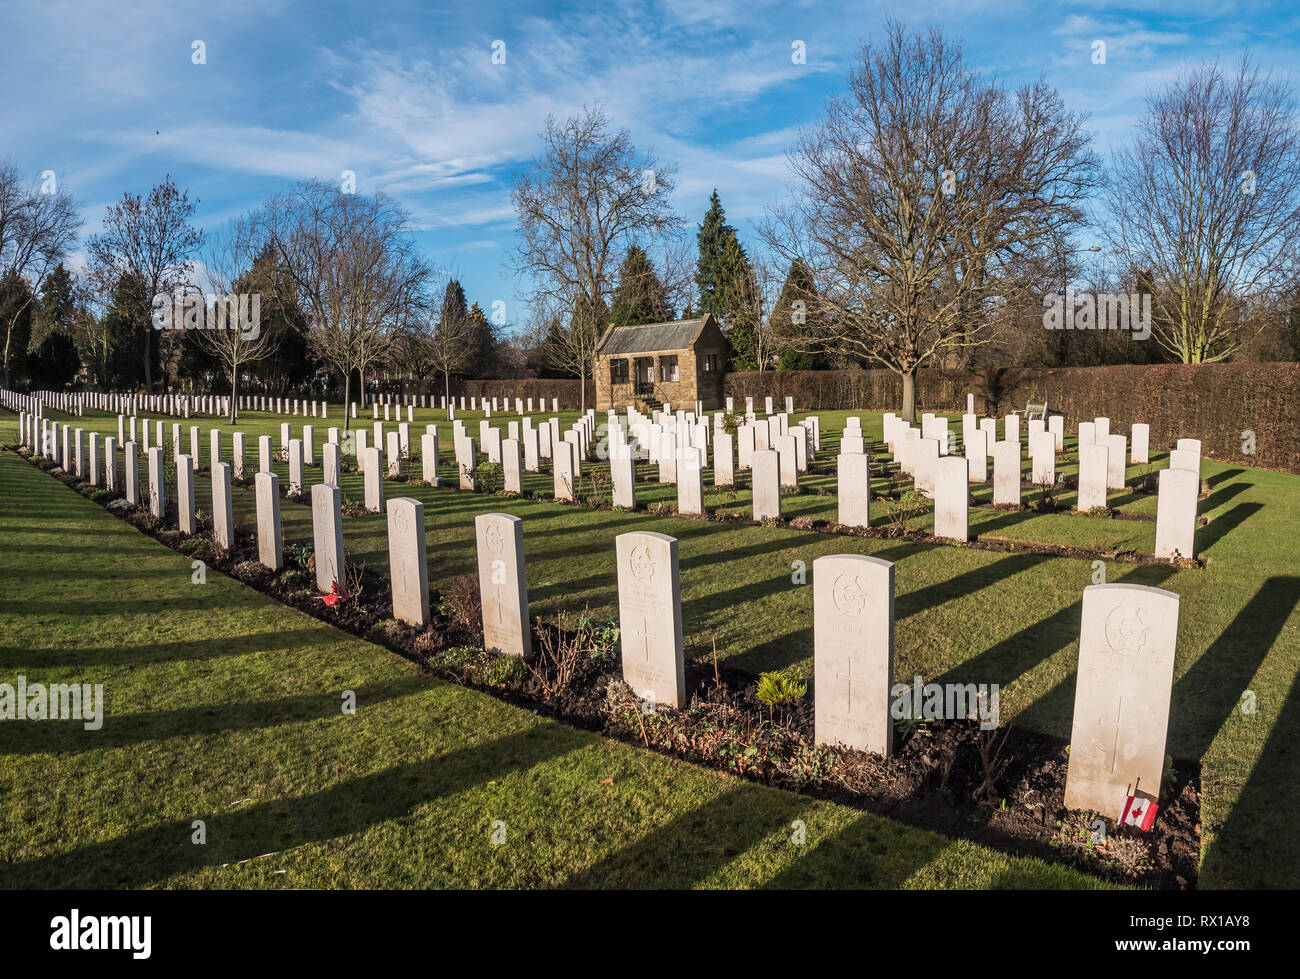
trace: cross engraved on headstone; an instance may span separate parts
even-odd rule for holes
[[[635,635],[643,640],[643,658],[648,663],[650,654],[649,647],[649,640],[652,635],[648,628],[648,621],[644,616],[641,621],[641,629]]]
[[[1116,714],[1114,723],[1109,723],[1103,719],[1098,719],[1098,726],[1101,730],[1101,737],[1107,737],[1106,731],[1113,731],[1112,745],[1109,750],[1102,744],[1093,743],[1103,757],[1109,756],[1111,774],[1116,773],[1119,761],[1121,733],[1125,730],[1135,732],[1142,731],[1142,726],[1131,722],[1124,723],[1123,718],[1124,702],[1122,697],[1116,697]]]
[[[847,681],[847,713],[851,715],[853,712],[853,690],[855,685],[865,684],[866,681],[860,677],[854,679],[852,675],[853,671],[853,661],[849,659],[846,673],[835,673],[836,679]]]

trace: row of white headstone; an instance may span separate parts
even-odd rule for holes
[[[1071,756],[1067,779],[1067,806],[1116,812],[1132,784],[1158,798],[1163,766],[1180,598],[1175,593],[1143,586],[1112,583],[1084,589]],[[894,564],[857,554],[817,557],[813,566],[814,676],[815,740],[821,744],[841,745],[887,755],[893,748]],[[622,675],[639,699],[651,706],[682,707],[686,701],[678,540],[655,532],[631,532],[615,537]],[[498,512],[475,518],[485,649],[525,657],[531,648],[522,520]],[[394,616],[419,627],[428,622],[427,572],[422,504],[406,499],[388,501],[388,525]],[[342,567],[342,549],[330,550],[339,520],[336,492],[330,486],[313,489],[316,552],[334,556],[334,567]],[[321,568],[317,586],[328,592],[337,576]],[[966,703],[975,710],[973,685]]]
[[[764,408],[765,414],[771,416],[774,412],[774,398],[768,395],[764,400]],[[794,397],[788,396],[784,398],[785,414],[795,414]],[[745,413],[751,416],[755,413],[753,397],[745,397]],[[725,410],[732,413],[735,409],[734,398],[725,397]]]
[[[963,416],[962,457],[947,455],[957,449],[955,434],[948,431],[948,419],[925,414],[920,430],[889,412],[884,417],[884,440],[900,471],[913,477],[915,490],[935,499],[935,536],[966,539],[969,495],[966,482],[987,482],[989,456],[993,462],[993,504],[1021,506],[1023,457],[1017,415],[1004,418],[1004,440],[996,441],[997,419]],[[1197,503],[1200,487],[1200,440],[1181,438],[1170,452],[1169,468],[1159,471],[1155,554],[1163,559],[1193,558]],[[1076,509],[1083,512],[1108,506],[1108,491],[1126,487],[1126,456],[1130,438],[1109,432],[1109,418],[1080,423],[1078,483]],[[1045,420],[1030,419],[1028,440],[1032,485],[1056,485],[1056,453],[1063,448],[1063,423],[1060,415]],[[1149,462],[1149,426],[1138,423],[1131,431],[1134,463]],[[862,450],[860,426],[855,430],[852,417],[846,427],[849,454]]]
[[[914,477],[916,489],[935,499],[934,535],[964,541],[969,532],[967,481],[987,480],[986,438],[996,434],[996,419],[963,418],[965,458],[943,455],[956,441],[945,437],[948,420],[924,415],[920,432],[889,412],[884,419],[886,443],[902,471]],[[690,414],[666,415],[649,424],[631,408],[626,429],[612,412],[607,440],[615,507],[635,508],[635,461],[642,457],[658,463],[660,483],[678,484],[678,512],[703,514],[702,471],[708,467],[708,426],[694,423]],[[591,410],[564,435],[568,448],[560,448],[558,417],[533,428],[531,418],[509,423],[507,439],[486,418],[480,422],[480,442],[467,438],[463,421],[453,423],[457,468],[462,488],[475,489],[476,455],[481,451],[502,467],[506,492],[522,493],[522,472],[540,472],[540,460],[554,454],[553,490],[556,500],[573,501],[583,459],[590,456],[596,417]],[[753,516],[758,521],[781,517],[781,488],[796,488],[821,432],[815,415],[791,430],[783,414],[756,425],[739,426],[741,468],[752,468]],[[1196,501],[1200,490],[1199,441],[1183,439],[1170,454],[1171,467],[1158,476],[1156,555],[1169,559],[1194,556]],[[837,459],[839,524],[849,527],[870,527],[870,466],[859,417],[849,417]],[[1124,487],[1125,436],[1108,434],[1109,421],[1099,419],[1082,425],[1088,438],[1104,430],[1103,442],[1080,446],[1079,510],[1106,505],[1107,489]],[[385,440],[383,423],[374,423],[375,446],[369,448],[365,429],[354,432],[358,468],[365,477],[365,506],[378,513],[383,507],[382,472],[397,478],[411,455],[409,423],[402,423]],[[1014,415],[1006,420],[1009,438],[994,443],[994,504],[1021,504],[1021,448]],[[281,425],[281,449],[289,470],[289,495],[297,497],[303,489],[302,467],[315,465],[313,427],[304,425],[301,440],[291,439],[289,422]],[[1055,428],[1031,420],[1030,444],[1035,483],[1055,482]],[[714,485],[734,486],[733,440],[714,419]],[[437,486],[437,426],[428,424],[422,447],[424,481]],[[323,462],[326,482],[339,485],[339,429],[331,428]],[[137,441],[137,418],[118,415],[118,445]],[[243,433],[234,433],[232,460],[234,479],[244,479]],[[753,431],[781,432],[771,450],[747,448]],[[81,429],[69,449],[68,426],[63,425],[64,463],[80,459]],[[191,426],[189,454],[196,468],[200,468],[200,428]],[[270,471],[269,437],[262,436],[259,471]],[[173,458],[181,456],[181,426],[172,423]],[[212,460],[221,460],[220,430],[211,430]],[[150,423],[144,418],[141,447],[148,452]],[[25,416],[19,415],[24,444],[34,444],[27,438]],[[1133,437],[1146,455],[1144,430]],[[164,422],[156,422],[158,443],[163,440]],[[678,431],[687,444],[677,446]]]
[[[1163,762],[1178,611],[1178,595],[1158,589],[1116,583],[1085,588],[1071,755],[1066,800],[1069,807],[1113,811],[1129,785],[1138,784],[1158,797]],[[831,555],[813,561],[816,741],[888,754],[892,748],[894,566],[866,555]],[[686,696],[677,540],[660,534],[636,531],[616,538],[623,677],[642,700],[657,705],[682,706]],[[531,647],[521,519],[508,514],[484,514],[475,519],[485,648],[502,653],[528,656]],[[386,503],[394,617],[421,628],[429,622],[428,577],[422,502],[399,497]],[[339,486],[321,482],[311,490],[316,582],[322,593],[347,588]],[[263,470],[255,478],[259,561],[274,571],[283,566],[278,477]],[[231,465],[219,461],[212,464],[213,542],[218,547],[232,546]],[[194,533],[194,457],[184,453],[177,458],[178,525],[183,532]],[[162,520],[167,512],[162,446],[148,448],[149,508]],[[136,441],[125,445],[126,499],[140,504]],[[114,438],[105,438],[105,469],[110,487],[116,484]],[[95,466],[97,433],[91,433],[89,458]],[[219,432],[212,432],[215,458],[219,458]],[[371,455],[371,470],[377,474],[381,464]],[[847,453],[840,458],[866,458],[865,454]],[[575,443],[560,442],[568,455]]]
[[[85,409],[132,414],[144,412],[189,418],[193,414],[225,415],[229,413],[230,401],[229,397],[175,394],[161,395],[149,395],[91,392],[62,392],[38,391],[28,395],[18,395],[17,399],[26,399],[15,404],[6,403],[7,408],[21,407],[30,411],[47,406],[71,415],[82,417]]]

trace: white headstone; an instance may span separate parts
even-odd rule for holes
[[[257,539],[259,562],[273,571],[278,571],[283,565],[282,533],[281,529],[279,479],[274,473],[260,472],[254,476],[257,525]]]
[[[775,450],[764,449],[755,451],[752,456],[752,465],[751,478],[753,502],[753,518],[757,521],[781,517],[781,504],[779,474],[779,456]]]
[[[531,640],[521,518],[501,513],[487,513],[476,517],[475,527],[485,649],[490,652],[528,657],[531,652]]]
[[[380,513],[384,508],[383,469],[384,462],[383,453],[379,447],[368,447],[364,453],[365,458],[364,477],[364,504],[367,511],[373,513]]]
[[[814,605],[814,678],[815,740],[817,744],[842,745],[887,756],[891,753],[893,724],[890,709],[893,669],[894,564],[866,555],[844,554],[819,557],[813,563]]]
[[[213,533],[213,545],[223,549],[230,549],[234,542],[234,528],[230,465],[219,461],[210,467],[210,476],[212,499]]]
[[[387,501],[387,524],[390,579],[392,594],[393,617],[418,628],[429,623],[429,598],[423,503],[409,498],[394,498]]]
[[[1198,474],[1186,469],[1171,468],[1159,471],[1157,478],[1157,517],[1155,555],[1166,560],[1195,557],[1195,532],[1200,479]]]
[[[869,456],[863,453],[846,452],[839,455],[836,460],[837,470],[838,524],[850,527],[869,527],[870,473]]]
[[[968,525],[968,503],[969,497],[968,462],[962,457],[951,456],[936,460],[934,474],[934,536],[942,538],[949,538],[964,541],[969,538]]]
[[[330,593],[336,581],[340,591],[346,590],[345,561],[342,533],[341,492],[340,487],[318,484],[312,487],[312,505],[314,554],[317,588],[324,593]]]
[[[153,446],[148,451],[149,499],[150,512],[159,519],[165,518],[166,506],[165,483],[163,477],[164,460],[162,447]]]
[[[1107,506],[1107,478],[1109,466],[1109,448],[1104,444],[1082,444],[1079,448],[1079,464],[1077,510],[1085,512],[1093,509]]]
[[[624,679],[642,701],[650,705],[684,706],[686,697],[683,650],[683,631],[680,593],[677,540],[658,533],[634,532],[620,535],[616,539],[620,640]]]
[[[1021,454],[1019,441],[1004,440],[995,442],[991,453],[994,467],[994,504],[1021,505]]]
[[[191,536],[196,533],[194,482],[194,468],[192,458],[185,454],[176,457],[178,524],[180,532]]]
[[[1120,583],[1093,585],[1084,589],[1074,709],[1064,804],[1070,809],[1095,811],[1117,819],[1132,789],[1142,797],[1159,800],[1164,765],[1179,612],[1179,595],[1158,588]]]
[[[1135,464],[1149,464],[1149,425],[1142,423],[1135,423],[1131,430],[1131,443],[1130,454],[1131,462]]]

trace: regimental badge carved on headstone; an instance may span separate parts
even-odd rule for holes
[[[1130,584],[1093,585],[1084,590],[1078,671],[1065,799],[1068,808],[1093,810],[1117,818],[1132,787],[1144,794],[1158,799],[1164,764],[1179,610],[1179,595],[1162,589]]]
[[[813,566],[814,601],[815,739],[818,744],[840,744],[888,756],[892,749],[892,726],[889,707],[893,670],[893,626],[894,564],[866,555],[829,555],[815,559]]]
[[[620,635],[624,679],[640,699],[649,703],[678,707],[685,702],[682,617],[680,597],[677,540],[658,533],[639,532],[619,535],[616,540]]]

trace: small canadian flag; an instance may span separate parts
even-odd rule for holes
[[[1126,801],[1119,820],[1120,825],[1132,825],[1145,832],[1149,831],[1154,822],[1156,814],[1159,808],[1155,800],[1134,791],[1130,794],[1126,794]]]

